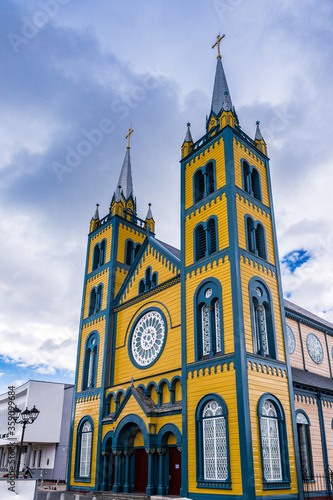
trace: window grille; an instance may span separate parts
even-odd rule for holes
[[[82,477],[90,477],[91,461],[91,456],[92,434],[91,426],[90,422],[86,421],[83,426],[81,433],[80,461],[79,474]]]
[[[270,401],[266,400],[263,404],[262,409],[262,415],[260,420],[261,432],[263,467],[264,477],[266,481],[277,481],[282,480],[281,458],[279,430],[278,425],[277,414],[274,406]]]
[[[228,477],[228,460],[227,447],[226,426],[226,422],[225,418],[222,414],[222,409],[218,402],[214,400],[210,400],[205,406],[202,413],[203,437],[204,465],[204,479],[209,480],[226,480]]]

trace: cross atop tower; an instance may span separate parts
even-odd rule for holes
[[[133,129],[129,128],[128,133],[125,138],[126,139],[128,139],[128,142],[127,149],[130,149],[130,137],[133,132]]]
[[[212,49],[213,47],[214,49],[217,45],[218,51],[217,59],[221,59],[220,48],[220,44],[221,40],[225,37],[225,35],[224,33],[221,37],[220,35],[221,34],[217,35],[217,40],[214,45],[213,43]]]

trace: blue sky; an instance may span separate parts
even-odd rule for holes
[[[179,167],[180,149],[189,120],[195,141],[205,131],[205,117],[209,112],[217,54],[211,48],[219,32],[227,34],[222,43],[223,62],[233,103],[244,131],[253,137],[256,119],[268,144],[284,291],[290,300],[333,321],[333,239],[331,181],[333,164],[331,153],[333,5],[329,0],[295,2],[288,0],[190,0],[164,2],[159,0],[93,2],[85,0],[2,0],[0,22],[0,56],[2,63],[0,78],[0,197],[1,223],[0,327],[1,343],[0,382],[3,391],[9,382],[22,382],[30,378],[65,381],[73,381],[88,227],[96,202],[100,204],[100,215],[106,215],[116,185],[126,148],[125,136],[131,123],[134,130],[131,149],[134,187],[140,217],[144,217],[150,201],[156,223],[157,238],[179,246]],[[83,146],[89,138],[90,148]]]

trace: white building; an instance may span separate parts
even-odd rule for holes
[[[44,382],[31,380],[15,389],[15,404],[22,412],[26,407],[30,410],[35,406],[40,412],[35,422],[26,426],[21,457],[20,470],[29,467],[34,478],[40,478],[52,480],[66,480],[68,457],[68,449],[71,415],[73,395],[73,385],[49,382]],[[15,443],[16,456],[17,456],[21,440],[22,424],[16,424],[14,437],[8,434],[8,393],[0,395],[0,469],[2,473],[7,471],[10,443]]]

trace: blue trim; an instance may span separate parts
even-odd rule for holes
[[[192,215],[196,215],[196,212],[200,212],[201,207],[207,208],[207,204],[210,207],[217,202],[218,198],[221,202],[224,194],[225,196],[225,186],[223,186],[207,196],[207,197],[199,201],[185,210],[185,217],[189,216],[188,217],[190,221]]]
[[[252,216],[249,214],[245,214],[244,219],[246,238],[246,250],[251,254],[262,259],[263,260],[268,262],[267,242],[266,235],[266,231],[264,226],[260,220],[254,220]],[[257,247],[256,234],[254,234],[254,238],[253,245],[254,245],[253,252],[249,247],[249,243],[248,224],[248,220],[252,221],[254,233],[258,228],[259,225],[262,229],[263,233],[263,242],[262,242],[264,246],[263,250],[265,254],[265,258],[261,255],[259,255],[259,252]]]
[[[246,192],[241,190],[240,188],[236,186],[236,192],[240,201],[247,201],[249,206],[255,211],[259,213],[261,213],[267,217],[265,218],[270,218],[271,211],[270,207],[266,205],[261,201],[253,197]]]
[[[255,166],[249,164],[248,160],[242,157],[241,162],[242,181],[243,191],[245,192],[253,198],[253,199],[258,201],[262,203],[262,195],[261,178],[260,174],[258,170]],[[253,191],[252,180],[252,172],[255,170],[258,176],[259,183],[258,187],[259,191],[259,199],[250,193],[255,191]],[[249,192],[244,184],[244,163],[246,163],[249,169],[249,173],[251,177],[251,192]]]
[[[328,345],[327,336],[327,331],[325,331],[324,336],[325,334],[325,339],[327,354],[329,364],[330,374],[331,378],[333,378],[331,362],[329,349]],[[333,345],[332,347],[332,352],[333,350]]]
[[[79,421],[76,432],[77,437],[76,442],[75,462],[74,471],[74,480],[86,482],[91,482],[91,470],[93,466],[92,457],[94,437],[94,424],[93,420],[90,415],[86,415]],[[92,437],[91,441],[90,464],[90,473],[88,477],[86,476],[82,477],[79,475],[81,444],[82,428],[87,420],[91,425],[91,433]]]
[[[97,378],[97,374],[99,351],[99,333],[96,329],[89,334],[86,340],[84,350],[82,373],[81,391],[92,391],[96,388]],[[92,387],[86,387],[88,374],[89,368],[89,361],[87,358],[87,350],[96,347],[96,351],[93,370],[92,379]],[[95,339],[95,345],[92,344],[93,339]]]
[[[209,307],[214,302],[218,300],[219,301],[220,317],[220,334],[221,348],[220,355],[224,355],[224,339],[223,316],[222,290],[221,283],[215,277],[207,277],[198,286],[194,294],[193,310],[194,314],[194,322],[195,342],[195,359],[199,361],[202,357],[202,324],[198,316],[201,315],[201,310],[199,306],[204,304]],[[211,335],[210,351],[209,357],[214,357],[217,353],[215,341],[212,337],[216,332],[213,326],[213,320],[212,317],[210,322],[211,330]],[[207,287],[212,289],[212,295],[208,298],[205,297],[204,292],[204,288],[208,288]]]
[[[131,361],[133,365],[137,368],[142,370],[150,367],[154,365],[159,359],[163,352],[168,332],[168,323],[165,315],[162,310],[156,307],[148,307],[142,311],[136,319],[134,324],[132,325],[128,340],[128,354]],[[138,364],[134,358],[132,354],[131,344],[135,328],[137,324],[144,315],[150,311],[154,311],[159,313],[162,317],[164,322],[165,332],[163,343],[159,352],[157,356],[153,361],[148,364],[143,366]]]
[[[255,331],[256,333],[255,319],[253,313],[253,298],[255,298],[259,304],[263,305],[267,303],[269,310],[266,310],[266,316],[267,338],[270,357],[278,361],[278,354],[276,336],[275,328],[274,311],[273,302],[271,292],[268,286],[265,281],[261,278],[257,276],[253,276],[250,280],[248,286],[249,290],[249,294],[251,313],[251,319],[253,342],[253,347],[255,344]],[[264,292],[261,298],[257,296],[256,291],[258,286],[264,288]],[[268,301],[265,295],[265,291],[268,297]],[[262,339],[260,336],[260,341],[262,345]]]
[[[214,393],[210,393],[201,398],[197,405],[195,413],[196,429],[196,471],[197,487],[231,488],[230,454],[229,443],[228,409],[224,399],[218,394]],[[218,417],[224,417],[225,421],[227,457],[228,469],[228,477],[224,480],[206,480],[204,477],[204,448],[202,423],[205,418],[215,418],[213,417],[203,417],[202,413],[205,406],[211,400],[217,401],[220,405],[222,409],[222,415],[218,415]]]
[[[106,450],[106,445],[109,439],[113,440],[114,434],[114,430],[111,430],[107,432],[103,439],[102,445],[101,448],[101,452],[105,452]]]
[[[213,214],[208,217],[206,221],[201,221],[197,223],[193,230],[193,243],[194,241],[193,250],[193,262],[199,262],[203,259],[214,255],[219,252],[219,240],[218,223],[218,219],[216,215]],[[199,241],[197,240],[197,236],[196,231],[199,226],[202,226],[205,233],[206,242],[205,249],[205,256],[200,258],[198,257],[199,249]],[[209,222],[213,219],[215,222],[215,229],[216,247],[215,251],[210,252],[211,240],[209,235],[208,226]]]
[[[288,440],[284,409],[277,397],[269,393],[263,393],[258,400],[257,409],[258,420],[261,460],[263,489],[267,489],[286,488],[290,487],[290,467],[289,463]],[[264,476],[263,455],[263,451],[260,419],[266,417],[266,415],[262,415],[262,406],[266,400],[272,401],[277,413],[277,417],[269,417],[272,418],[276,418],[278,422],[280,449],[280,455],[282,478],[280,481],[272,481],[266,480]]]
[[[176,446],[178,447],[182,446],[182,437],[181,433],[179,429],[176,425],[172,423],[168,423],[168,424],[163,425],[159,431],[157,437],[156,446],[160,448],[167,447],[167,441],[171,432],[176,438]]]
[[[93,278],[99,274],[103,271],[109,268],[110,267],[110,263],[108,260],[108,262],[101,266],[95,270],[87,274],[85,277],[87,280],[87,281]]]
[[[200,167],[193,173],[192,182],[193,204],[194,205],[201,202],[216,191],[217,180],[216,177],[216,161],[215,159],[211,159],[207,161],[205,165]],[[201,171],[202,174],[204,178],[204,189],[203,196],[202,200],[195,201],[196,185],[195,179],[197,172]],[[213,166],[213,171],[214,189],[212,193],[208,193],[207,184],[207,171],[206,173],[207,166],[211,163]]]
[[[116,430],[115,430],[113,439],[112,450],[116,451],[117,450],[123,450],[124,444],[121,438],[122,431],[128,426],[134,425],[138,427],[141,431],[143,436],[144,444],[145,447],[150,445],[149,439],[149,435],[145,424],[141,417],[137,415],[133,414],[129,414],[122,419],[117,426]]]
[[[229,254],[233,311],[234,349],[238,354],[235,358],[236,386],[239,438],[241,467],[242,473],[242,486],[243,492],[247,492],[249,498],[255,498],[256,493],[255,489],[251,426],[250,417],[250,405],[248,387],[248,373],[244,327],[243,306],[241,283],[239,240],[238,236],[236,196],[235,169],[235,163],[233,147],[233,138],[236,132],[229,126],[224,128],[222,133],[225,146],[225,163],[227,186],[227,209],[229,241]]]
[[[325,469],[326,471],[329,466],[327,447],[326,434],[325,429],[325,425],[322,406],[322,400],[320,392],[318,392],[316,396],[317,399],[317,403],[319,420],[321,436],[321,440],[323,457],[324,471]],[[326,483],[328,479],[326,475]],[[328,488],[330,487],[329,483],[328,485],[327,483]]]
[[[193,271],[196,276],[198,270],[201,275],[203,267],[205,272],[210,267],[212,269],[214,263],[218,264],[221,258],[223,264],[226,256],[229,256],[229,249],[225,249],[213,253],[207,257],[201,259],[186,267],[186,277],[188,274],[190,278]]]

